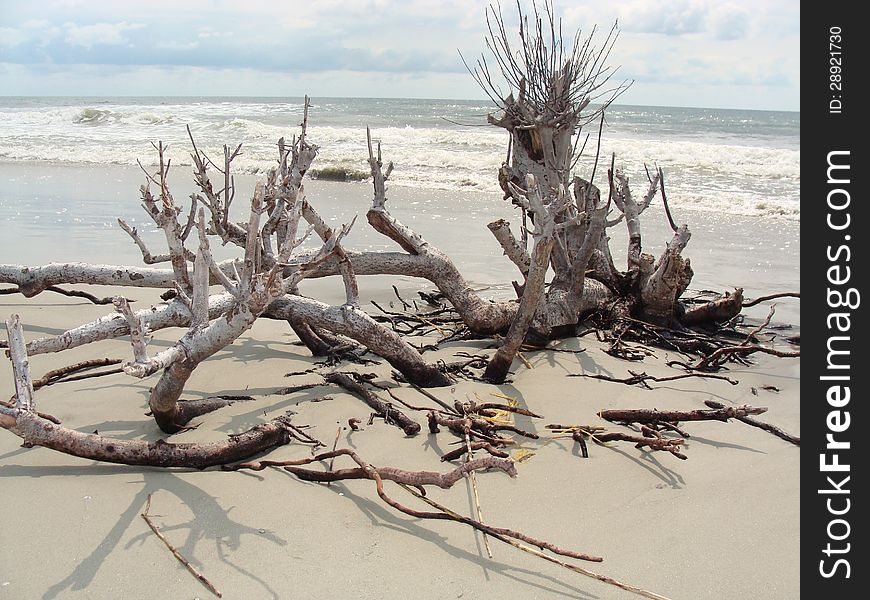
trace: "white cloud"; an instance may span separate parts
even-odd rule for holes
[[[96,45],[119,45],[128,43],[127,39],[123,34],[127,31],[143,28],[144,24],[129,23],[124,21],[117,23],[98,23],[87,25],[79,25],[69,22],[64,24],[64,28],[67,34],[65,40],[68,44],[89,48]]]
[[[713,32],[717,39],[722,40],[731,40],[742,39],[747,35],[750,24],[750,15],[747,10],[734,4],[728,3],[716,7],[713,11],[710,17],[710,24]]]
[[[33,40],[39,43],[44,44],[57,35],[60,30],[56,27],[52,26],[50,22],[45,20],[27,20],[17,27],[0,27],[0,46],[15,46]]]
[[[636,0],[625,4],[619,5],[618,10],[620,25],[627,31],[651,33],[660,33],[665,35],[674,36],[702,32],[705,28],[705,21],[709,7],[704,3],[694,0]]]

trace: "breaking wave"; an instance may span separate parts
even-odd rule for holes
[[[147,103],[28,106],[0,105],[0,160],[135,165],[137,160],[151,165],[154,153],[150,141],[163,140],[174,165],[190,165],[189,146],[185,125],[189,125],[199,147],[214,156],[220,156],[222,144],[244,143],[242,155],[233,164],[239,173],[263,173],[274,164],[278,137],[292,138],[301,117],[302,105],[294,102],[218,101],[163,101],[157,98]],[[680,109],[618,110],[610,130],[605,130],[601,156],[616,152],[617,162],[638,186],[646,182],[644,163],[655,163],[664,169],[671,204],[700,210],[799,219],[800,169],[799,128],[774,122],[768,115],[746,111],[749,116],[738,118],[724,110],[686,120]],[[373,124],[373,136],[382,142],[385,159],[395,162],[392,184],[440,190],[470,189],[498,194],[497,172],[505,156],[508,134],[495,128],[458,126],[454,123],[479,119],[486,107],[473,102],[348,99],[324,102],[313,106],[308,138],[320,147],[316,168],[340,167],[368,171],[364,125]],[[591,172],[595,149],[588,147],[577,168],[579,174]]]

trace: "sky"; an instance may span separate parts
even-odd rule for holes
[[[485,97],[467,72],[459,53],[473,62],[485,49],[487,1],[475,0],[119,0],[0,0],[0,95],[101,96],[245,96],[396,97],[472,99]],[[618,102],[626,104],[799,111],[800,70],[799,51],[799,0],[618,0],[608,1],[554,0],[566,39],[579,29],[588,34],[596,24],[599,38],[618,20],[620,33],[609,60],[618,70],[615,77],[635,82]],[[501,7],[507,25],[517,25],[516,4],[506,0]]]

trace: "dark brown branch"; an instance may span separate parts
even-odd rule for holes
[[[474,442],[470,444],[463,444],[453,450],[442,455],[441,460],[443,462],[447,462],[458,459],[468,452],[483,449],[493,456],[503,458],[507,458],[511,455],[498,449],[488,442]]]
[[[274,466],[280,466],[307,481],[333,481],[341,479],[371,479],[376,482],[378,495],[389,505],[404,513],[417,518],[443,520],[454,520],[470,526],[488,535],[502,539],[507,537],[517,539],[560,555],[585,561],[601,562],[602,558],[559,548],[549,542],[543,541],[509,529],[494,527],[452,512],[448,513],[442,512],[437,513],[423,512],[406,507],[386,495],[383,488],[383,480],[389,480],[408,486],[421,487],[427,485],[435,485],[446,489],[464,478],[465,474],[478,470],[492,468],[500,469],[512,477],[516,477],[516,471],[512,460],[487,457],[470,461],[445,474],[440,473],[407,471],[390,467],[375,467],[365,461],[350,449],[340,449],[335,451],[322,453],[310,458],[280,463],[270,463]],[[349,456],[359,467],[330,472],[301,468],[300,466],[342,455]],[[258,465],[254,469],[259,470]]]
[[[728,407],[720,409],[710,410],[675,411],[660,411],[656,409],[625,409],[603,410],[598,413],[600,417],[611,422],[630,423],[656,423],[664,421],[675,422],[712,420],[728,421],[728,419],[760,414],[767,411],[767,407],[754,407],[747,405],[736,407]]]
[[[621,378],[600,374],[590,374],[576,373],[568,374],[569,377],[582,377],[596,379],[611,382],[622,383],[628,385],[634,385],[638,384],[642,385],[648,389],[652,389],[647,385],[646,381],[660,382],[664,382],[695,377],[716,379],[726,381],[732,385],[737,385],[739,382],[724,376],[706,373],[690,373],[677,375],[673,376],[659,377],[652,376],[645,373],[636,373],[629,371],[630,377]]]
[[[748,345],[731,346],[720,348],[709,355],[703,358],[694,365],[690,367],[695,370],[705,369],[715,365],[721,359],[729,355],[745,356],[757,352],[759,352],[783,358],[796,358],[801,356],[801,351],[782,351],[759,345],[752,344]]]
[[[678,458],[685,461],[687,457],[679,451],[685,440],[677,438],[665,438],[650,428],[642,428],[645,435],[641,436],[617,432],[612,432],[596,434],[592,440],[602,443],[613,441],[627,441],[635,444],[638,449],[645,447],[649,447],[652,451],[666,451],[671,453]]]
[[[106,305],[113,303],[113,298],[109,297],[99,298],[87,292],[75,290],[65,290],[54,285],[43,288],[41,291],[48,291],[60,294],[69,297],[77,297],[86,299],[96,305]],[[6,295],[19,293],[23,293],[19,287],[0,289],[0,295]]]
[[[665,213],[670,226],[673,231],[677,232],[678,228],[672,216],[666,194],[663,170],[659,166],[658,171],[660,187]]]
[[[420,432],[421,426],[391,404],[382,400],[351,377],[345,373],[335,372],[324,376],[325,380],[341,387],[361,399],[388,423],[396,426],[403,430],[406,435],[415,435]]]
[[[680,319],[681,323],[687,326],[713,322],[726,322],[739,314],[743,306],[743,288],[737,288],[733,294],[728,294],[721,299],[705,303],[688,309]]]
[[[499,437],[499,431],[510,431],[531,439],[540,439],[537,434],[525,431],[509,424],[497,423],[473,416],[468,416],[460,418],[444,415],[431,411],[428,416],[430,433],[439,433],[439,426],[445,426],[458,436],[463,437],[468,434],[491,443],[504,445],[514,443],[510,440]]]
[[[795,445],[800,446],[800,437],[794,436],[771,424],[757,420],[747,416],[742,417],[735,417],[740,421],[752,426],[765,430]],[[721,409],[726,406],[716,401],[708,400],[704,403],[709,407],[715,409]]]
[[[743,303],[743,308],[746,308],[754,306],[762,302],[774,299],[781,298],[789,297],[794,298],[800,298],[800,292],[784,292],[782,293],[777,293],[758,297],[750,301]]]
[[[34,390],[57,383],[62,380],[65,381],[72,381],[80,379],[106,375],[121,372],[120,368],[97,373],[93,373],[87,374],[83,377],[70,377],[83,371],[99,367],[120,364],[123,359],[103,358],[83,361],[78,363],[57,369],[52,370],[48,372],[40,378],[33,381]]]

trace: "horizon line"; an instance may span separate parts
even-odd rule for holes
[[[80,98],[84,99],[109,98],[127,99],[138,98],[218,98],[241,99],[301,99],[305,96],[287,95],[212,95],[160,94],[132,95],[59,95],[39,94],[31,95],[9,94],[0,93],[0,98]],[[741,111],[762,112],[779,112],[800,114],[800,109],[774,109],[710,106],[697,106],[662,104],[638,104],[613,102],[611,106],[620,107],[675,108]],[[319,98],[328,99],[359,100],[410,100],[433,101],[490,102],[487,98],[430,97],[384,96],[316,96],[308,95],[309,99]],[[499,108],[493,104],[494,109]]]

